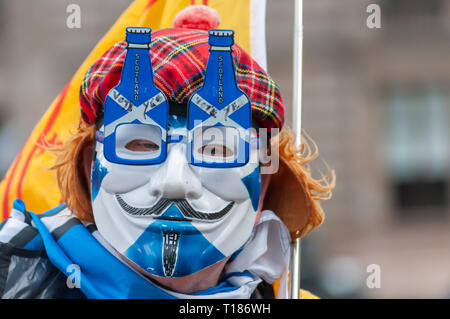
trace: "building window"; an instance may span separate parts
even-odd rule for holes
[[[448,124],[450,120],[449,104],[443,91],[436,86],[431,85],[425,86],[400,86],[391,86],[387,93],[385,115],[386,130],[385,153],[394,194],[395,204],[401,213],[430,208],[437,208],[437,211],[444,211],[448,204],[448,193],[450,153],[449,147],[450,133]]]

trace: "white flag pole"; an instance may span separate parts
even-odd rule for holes
[[[294,46],[293,58],[294,62],[293,71],[293,128],[295,132],[297,145],[301,145],[301,122],[302,100],[302,74],[303,52],[303,0],[295,0],[295,13]],[[289,273],[290,273],[289,280],[289,299],[299,299],[300,294],[301,260],[301,238],[296,238],[294,242],[291,243],[291,259]]]
[[[295,18],[294,41],[294,53],[293,60],[294,58],[293,75],[293,128],[296,134],[296,140],[298,145],[302,144],[301,143],[301,128],[302,94],[302,77],[303,55],[303,0],[295,0]]]

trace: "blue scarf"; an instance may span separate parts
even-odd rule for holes
[[[71,280],[75,278],[82,293],[88,298],[127,298],[136,299],[140,298],[153,299],[172,298],[187,299],[204,298],[231,298],[248,299],[262,280],[271,283],[281,277],[278,293],[279,298],[287,298],[287,267],[289,263],[289,245],[290,239],[288,230],[273,212],[263,210],[259,220],[246,244],[231,256],[226,264],[219,285],[189,295],[167,290],[158,286],[131,268],[110,250],[97,231],[91,233],[89,225],[84,225],[70,213],[64,204],[44,213],[36,215],[26,210],[25,203],[16,198],[9,219],[0,225],[0,241],[14,245],[13,240],[22,235],[25,242],[22,247],[29,250],[45,250],[50,262]],[[80,271],[74,273],[74,269]]]
[[[56,241],[38,216],[30,212],[33,221],[40,235],[49,259],[56,268],[67,275],[71,265],[77,265],[80,269],[80,289],[87,298],[100,299],[176,299],[177,297],[160,288],[133,270],[108,251],[87,229],[83,224],[76,224],[68,230]],[[225,281],[216,286],[193,295],[209,295],[231,291],[239,288]]]
[[[30,213],[43,241],[47,255],[54,266],[59,269],[62,273],[67,274],[67,269],[74,264],[80,266],[80,288],[84,295],[88,298],[122,299],[129,298],[133,299],[140,298],[173,299],[173,296],[162,290],[124,264],[102,246],[82,224],[75,225],[65,232],[56,242],[47,228],[39,218],[34,214]]]

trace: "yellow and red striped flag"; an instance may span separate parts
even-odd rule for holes
[[[193,4],[202,4],[207,5],[217,10],[221,18],[220,28],[236,30],[236,42],[254,58],[262,67],[266,69],[265,19],[266,0],[135,0],[124,12],[91,52],[62,91],[56,98],[42,118],[33,130],[27,141],[13,162],[0,186],[0,203],[1,211],[0,220],[8,217],[14,199],[19,198],[25,202],[29,210],[38,213],[48,210],[61,202],[61,195],[58,189],[55,172],[47,169],[53,165],[54,158],[51,153],[40,147],[46,141],[53,143],[63,143],[78,126],[80,115],[78,95],[82,79],[89,66],[94,62],[108,49],[117,42],[124,39],[126,26],[141,26],[150,27],[155,30],[171,27],[175,15],[186,6]]]

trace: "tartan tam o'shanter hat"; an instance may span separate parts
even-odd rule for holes
[[[204,31],[178,28],[160,30],[153,33],[150,49],[150,54],[153,67],[155,85],[164,92],[170,103],[186,105],[190,97],[194,92],[202,87],[205,75],[205,71],[209,55],[208,32]],[[233,54],[236,71],[236,78],[239,88],[245,92],[251,100],[252,108],[252,116],[257,125],[269,129],[276,128],[281,129],[284,121],[284,110],[282,98],[278,86],[264,70],[238,45],[233,45]],[[80,99],[82,120],[89,124],[93,124],[103,117],[103,103],[110,89],[116,86],[119,82],[126,53],[127,42],[121,40],[100,57],[88,70],[82,82],[80,90]]]

